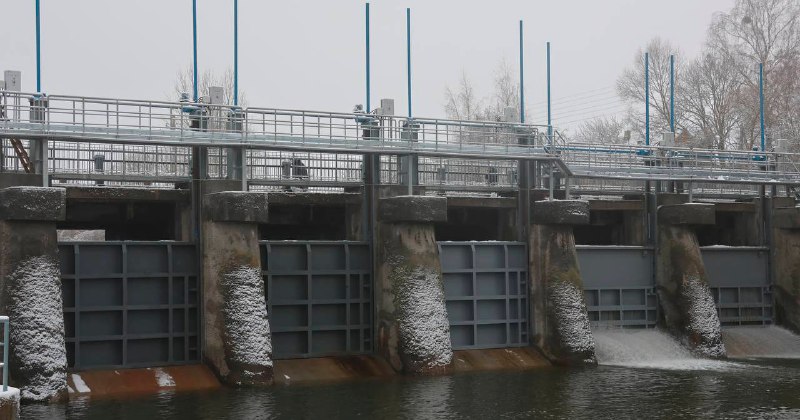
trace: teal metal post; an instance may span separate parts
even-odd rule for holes
[[[407,45],[407,85],[408,107],[408,118],[411,119],[412,117],[412,89],[411,66],[411,37],[410,33],[411,29],[411,15],[410,8],[407,8],[406,12]]]
[[[193,101],[196,103],[198,100],[198,79],[197,56],[197,17],[196,13],[197,7],[197,0],[192,0],[193,28]]]
[[[674,111],[674,55],[670,55],[670,131],[675,134]]]
[[[765,129],[764,106],[764,94],[763,87],[764,89],[763,70],[763,63],[759,63],[759,86],[760,108],[760,130],[761,152],[765,151]]]
[[[649,53],[645,52],[645,97],[646,119],[645,123],[646,145],[649,146],[650,144],[650,132],[649,121],[650,119],[649,102]]]
[[[2,378],[3,382],[3,392],[7,392],[8,388],[8,377],[9,367],[8,363],[9,353],[9,346],[10,342],[9,337],[10,325],[10,321],[8,316],[0,316],[0,321],[3,325],[4,334],[3,341],[3,374]]]
[[[524,21],[520,20],[519,25],[519,55],[520,77],[520,90],[519,94],[520,98],[520,122],[523,123],[525,122],[525,114],[524,85],[524,65],[523,46],[524,48],[523,39],[523,22]]]
[[[41,70],[40,47],[40,0],[36,0],[35,6],[36,22],[36,78],[37,82],[36,89],[36,93],[41,92]]]
[[[548,137],[548,141],[552,143],[552,132],[551,105],[551,65],[550,42],[547,42],[547,106],[547,115]]]
[[[366,106],[365,113],[371,113],[370,94],[370,8],[369,10],[370,3],[365,3],[366,21],[366,86]]]
[[[234,0],[234,83],[233,102],[234,106],[238,106],[238,0]]]

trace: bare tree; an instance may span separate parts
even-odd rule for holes
[[[511,107],[518,111],[520,103],[518,77],[516,72],[506,59],[502,59],[496,68],[492,92],[486,99],[479,99],[476,94],[471,82],[463,71],[461,79],[456,89],[445,87],[445,110],[449,118],[472,120],[478,120],[499,121],[503,120],[506,108]],[[526,121],[528,115],[526,110]]]
[[[718,51],[733,63],[746,85],[739,97],[738,109],[740,122],[740,132],[739,147],[751,148],[759,133],[758,63],[764,63],[765,85],[765,115],[768,126],[780,126],[788,114],[792,113],[794,100],[798,94],[796,62],[800,53],[800,3],[796,0],[738,0],[732,11],[715,15],[709,31],[709,44],[711,48]]]
[[[481,101],[476,97],[474,88],[465,71],[462,71],[462,75],[458,85],[455,90],[447,86],[445,90],[445,95],[446,101],[445,108],[448,118],[459,120],[477,120],[482,118],[485,112],[482,107]]]
[[[626,123],[614,116],[606,118],[597,118],[584,122],[578,129],[572,139],[581,142],[595,144],[627,144],[630,139],[630,133],[626,131]]]
[[[640,133],[644,133],[645,117],[644,109],[645,99],[645,72],[644,53],[649,52],[649,65],[650,95],[649,99],[651,116],[650,127],[651,134],[669,130],[670,110],[670,55],[676,55],[675,70],[675,96],[679,95],[681,88],[681,77],[685,64],[678,58],[682,56],[681,51],[669,42],[657,37],[650,41],[644,49],[639,49],[630,68],[624,71],[617,81],[617,91],[620,97],[631,106],[629,114],[630,124],[635,127]],[[682,126],[682,108],[676,102],[676,128]]]
[[[742,91],[743,81],[740,74],[729,57],[711,49],[691,63],[687,72],[681,99],[685,104],[685,118],[694,130],[693,145],[720,149],[724,149],[735,145],[732,135],[739,122],[739,114],[737,110],[737,102]]]
[[[209,94],[208,88],[214,86],[223,88],[223,100],[224,104],[233,105],[233,99],[234,83],[232,70],[228,69],[220,75],[207,70],[199,75],[198,88],[198,95],[202,97]],[[191,66],[177,73],[173,91],[169,96],[169,100],[178,100],[183,92],[191,94],[193,90],[193,71]],[[238,105],[243,107],[247,105],[247,101],[243,90],[239,89],[238,101]]]

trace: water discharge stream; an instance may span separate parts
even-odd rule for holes
[[[655,329],[641,330],[599,329],[593,331],[596,344],[596,354],[599,365],[676,370],[725,370],[734,369],[742,367],[734,362],[698,358],[667,333]]]

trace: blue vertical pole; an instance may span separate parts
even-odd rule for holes
[[[524,21],[520,20],[519,25],[519,56],[520,78],[520,90],[519,94],[520,98],[520,122],[523,123],[525,122],[525,112],[524,105],[525,107],[524,92],[524,71],[523,42],[523,22]]]
[[[41,92],[41,71],[40,48],[40,0],[36,0],[35,6],[36,20],[36,77],[37,83],[36,88],[36,92]]]
[[[759,63],[759,86],[760,108],[760,130],[761,152],[765,151],[765,129],[764,106],[764,94],[763,87],[764,89],[763,70],[763,63]]]
[[[197,14],[196,16],[197,5],[196,0],[192,0],[193,28],[193,101],[196,102],[198,101],[198,79],[197,56]]]
[[[552,130],[551,107],[551,64],[550,46],[550,42],[547,42],[547,106],[547,116],[548,134],[548,138],[551,143],[552,141]]]
[[[365,3],[366,21],[366,64],[366,108],[365,110],[368,114],[371,110],[370,99],[370,22],[369,3]]]
[[[649,102],[649,53],[645,52],[645,103],[646,113],[645,130],[645,134],[646,145],[649,146],[650,144],[650,132],[649,121],[650,119]]]
[[[233,100],[234,106],[238,106],[238,0],[234,0],[234,85]]]
[[[407,8],[406,18],[407,34],[407,85],[408,107],[408,119],[412,118],[412,90],[411,67],[411,37],[410,33],[411,27],[411,23],[410,8]]]
[[[674,55],[670,55],[670,131],[675,134],[674,110]]]

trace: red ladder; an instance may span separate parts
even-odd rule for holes
[[[34,169],[29,156],[22,143],[19,139],[10,139],[12,145],[26,173],[33,173]]]

